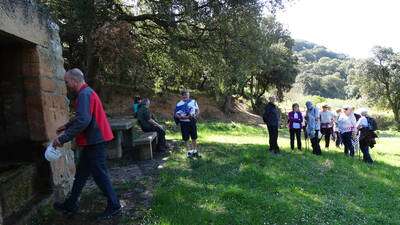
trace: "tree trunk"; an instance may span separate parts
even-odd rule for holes
[[[223,110],[223,111],[225,114],[229,114],[234,112],[233,105],[233,97],[230,95],[226,95],[224,99]]]
[[[96,55],[93,36],[92,37],[92,32],[90,32],[87,38],[86,54],[86,58],[87,72],[86,71],[87,77],[87,81],[90,86],[100,95],[100,90],[101,84],[100,80],[98,76],[99,68],[99,59]]]
[[[394,114],[394,119],[396,123],[396,128],[399,132],[400,130],[400,117],[399,112],[400,110],[397,108],[393,108],[392,110]]]

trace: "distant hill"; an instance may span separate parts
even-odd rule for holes
[[[329,50],[324,46],[319,45],[308,41],[302,40],[295,40],[295,43],[293,47],[293,51],[295,51],[298,56],[300,60],[300,61],[315,62],[319,61],[321,58],[325,57],[333,59],[339,59],[341,60],[349,58],[344,54],[334,52]]]
[[[295,87],[298,87],[302,90],[303,94],[310,95],[316,95],[329,98],[336,98],[343,99],[351,97],[353,92],[351,86],[348,86],[348,76],[355,67],[356,60],[344,54],[331,51],[325,47],[305,40],[296,40],[293,49],[298,60],[298,67],[299,73],[296,79]]]

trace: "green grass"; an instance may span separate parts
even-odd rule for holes
[[[400,137],[398,133],[382,132],[377,145],[371,152],[376,163],[368,166],[359,160],[345,157],[339,149],[323,150],[323,157],[317,157],[306,151],[290,151],[287,131],[281,130],[279,143],[283,151],[281,155],[272,155],[266,152],[266,133],[264,129],[240,124],[202,123],[199,126],[199,141],[203,158],[196,160],[185,159],[184,152],[174,153],[161,173],[160,181],[156,190],[152,209],[146,219],[146,224],[250,224],[396,224],[400,224],[400,149]],[[168,138],[179,139],[179,133],[173,132],[168,134]]]

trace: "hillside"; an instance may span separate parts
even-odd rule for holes
[[[317,44],[301,40],[297,40],[293,48],[298,59],[298,68],[299,72],[294,87],[300,89],[301,92],[306,95],[317,95],[328,98],[334,98],[345,99],[355,97],[358,95],[357,90],[355,90],[353,86],[349,84],[349,78],[350,74],[355,73],[355,69],[358,63],[356,59],[350,58],[343,54],[334,52],[329,50],[325,47]]]
[[[240,101],[234,101],[233,106],[234,112],[228,115],[224,114],[216,102],[210,97],[204,94],[200,94],[191,96],[197,100],[200,108],[200,120],[230,122],[238,122],[256,125],[264,122],[261,117],[251,112],[250,111],[246,104]],[[164,120],[171,120],[175,105],[180,100],[179,95],[175,94],[164,94],[161,96],[155,96],[151,98],[151,111],[155,114],[157,118]],[[132,102],[132,97],[123,95],[113,95],[111,101],[105,101],[104,103],[107,113],[112,116],[132,116],[131,106]]]

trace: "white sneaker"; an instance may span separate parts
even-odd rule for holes
[[[193,157],[193,150],[189,150],[187,153],[187,157],[189,158]]]
[[[194,149],[192,155],[196,157],[199,157],[200,156],[198,150],[196,149]]]

